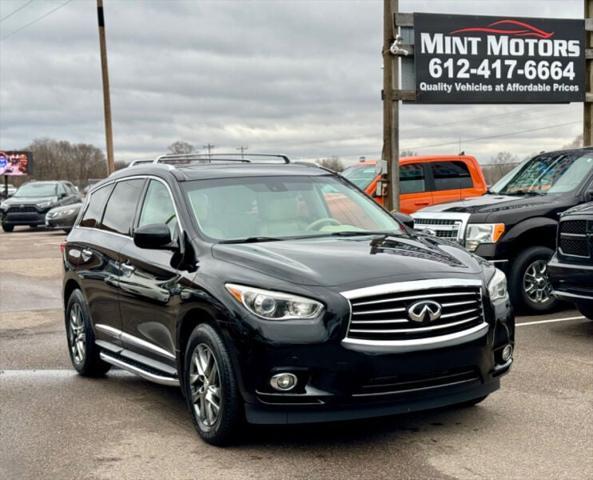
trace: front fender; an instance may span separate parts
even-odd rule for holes
[[[522,245],[526,243],[535,246],[547,246],[554,249],[555,244],[558,221],[545,217],[537,217],[528,219],[513,226],[509,231],[505,233],[498,245],[498,255],[503,256],[513,255],[516,251],[517,245]]]

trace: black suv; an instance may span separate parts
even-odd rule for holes
[[[567,300],[575,303],[581,313],[589,319],[593,319],[593,203],[588,203],[569,210],[562,214],[559,225],[558,233],[557,250],[548,266],[549,274],[554,290],[554,295],[561,299]]]
[[[515,306],[534,313],[543,313],[552,310],[558,302],[552,293],[546,265],[555,251],[556,234],[560,213],[574,206],[593,199],[593,148],[583,148],[543,153],[522,163],[493,186],[487,194],[481,197],[429,207],[413,214],[416,229],[441,237],[457,241],[471,251],[495,264],[507,274],[511,299]]]
[[[514,341],[514,321],[503,272],[457,245],[410,230],[345,179],[322,168],[269,159],[246,155],[239,159],[226,155],[176,166],[167,163],[196,158],[179,156],[151,165],[139,165],[119,171],[93,187],[64,248],[64,296],[67,337],[72,364],[81,375],[102,375],[114,365],[158,383],[181,386],[198,433],[209,443],[224,444],[236,430],[242,419],[258,424],[316,422],[386,415],[456,404],[475,404],[499,387],[501,377],[511,366]]]
[[[47,212],[54,207],[81,203],[81,196],[73,184],[67,181],[33,181],[22,185],[13,196],[0,203],[0,212],[2,227],[5,232],[12,232],[15,226],[26,225],[33,227],[45,225]]]

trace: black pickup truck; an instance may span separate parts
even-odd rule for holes
[[[573,302],[584,316],[593,320],[593,201],[571,209],[562,214],[558,231],[558,239],[557,250],[548,267],[551,281],[554,288],[554,295],[561,299]]]
[[[575,206],[593,199],[593,147],[542,153],[522,163],[496,183],[484,196],[456,202],[428,207],[414,214],[415,228],[462,244],[469,250],[495,264],[507,274],[510,295],[514,305],[522,310],[537,313],[544,313],[554,308],[558,300],[552,293],[547,264],[554,254],[557,229],[561,213]]]

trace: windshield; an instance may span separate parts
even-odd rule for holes
[[[346,169],[342,172],[342,176],[343,176],[356,185],[359,189],[365,190],[370,184],[377,175],[376,168],[373,164],[372,166],[353,166]]]
[[[570,192],[578,187],[593,169],[593,152],[575,152],[577,153],[547,154],[539,155],[521,164],[500,180],[489,190],[493,193],[498,194],[541,194]]]
[[[333,176],[280,176],[276,177],[249,177],[187,182],[183,184],[189,203],[201,230],[209,237],[223,241],[260,241],[293,238],[302,238],[335,235],[361,235],[369,233],[402,234],[402,229],[399,223],[368,197]]]
[[[53,183],[27,183],[20,187],[14,195],[14,197],[51,197],[57,195],[57,184]]]

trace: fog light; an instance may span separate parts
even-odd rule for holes
[[[275,389],[281,391],[288,391],[294,388],[297,384],[297,378],[295,374],[289,373],[280,373],[272,376],[270,380],[270,385]]]
[[[513,347],[509,344],[503,348],[501,355],[502,360],[506,363],[507,362],[512,358],[513,351]]]

